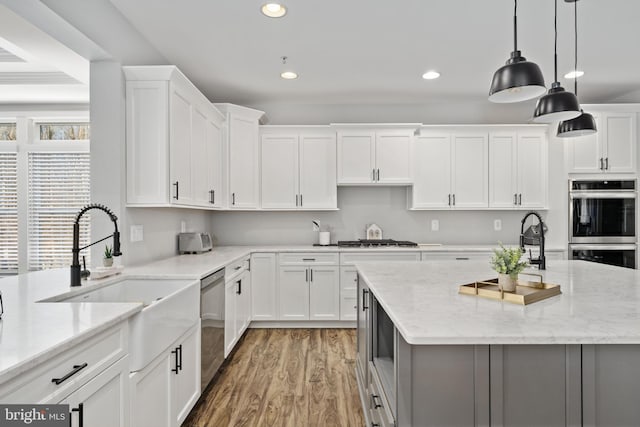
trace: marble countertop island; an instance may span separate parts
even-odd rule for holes
[[[356,264],[359,274],[393,322],[407,343],[416,345],[425,344],[640,344],[640,271],[582,261],[549,261],[545,271],[531,269],[526,271],[543,274],[545,282],[561,285],[562,294],[525,306],[467,295],[458,294],[459,285],[497,277],[487,261],[427,261],[418,263],[405,262],[367,263]]]

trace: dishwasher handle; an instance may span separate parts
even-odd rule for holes
[[[225,273],[225,269],[223,268],[205,277],[201,281],[201,291],[209,288],[219,282],[224,281]]]

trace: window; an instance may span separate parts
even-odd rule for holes
[[[39,124],[40,134],[40,141],[61,140],[67,141],[76,140],[89,140],[89,125],[85,123],[62,123],[43,124]]]
[[[0,141],[15,141],[16,139],[16,124],[14,123],[0,123]]]
[[[13,274],[18,272],[18,217],[17,194],[17,153],[13,152],[0,152],[0,274]]]
[[[75,216],[79,209],[90,202],[90,162],[89,153],[67,152],[30,152],[28,158],[28,270],[37,270],[67,266],[71,264],[72,250],[72,229]],[[89,244],[90,227],[87,215],[81,219],[80,236],[80,247]],[[86,251],[88,265],[90,251]]]

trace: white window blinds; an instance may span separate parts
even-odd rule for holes
[[[17,273],[18,267],[18,223],[17,200],[17,154],[14,152],[0,152],[0,274],[13,274]]]
[[[36,270],[70,266],[72,257],[72,231],[75,215],[81,207],[89,203],[90,197],[90,153],[68,152],[31,152],[28,157],[29,168],[28,224],[28,270]],[[80,234],[80,247],[90,243],[89,215],[84,215],[81,221]],[[87,265],[91,264],[88,250],[80,254],[86,256]]]

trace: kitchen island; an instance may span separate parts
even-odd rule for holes
[[[456,261],[368,263],[358,263],[358,342],[357,375],[364,410],[370,425],[424,426],[483,425],[531,426],[580,425],[625,426],[640,425],[640,369],[636,366],[640,358],[640,271],[580,261],[552,261],[542,273],[545,282],[561,285],[562,294],[527,306],[457,294],[459,285],[496,277],[487,261],[461,263]]]

